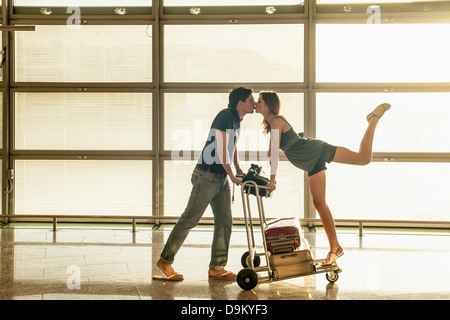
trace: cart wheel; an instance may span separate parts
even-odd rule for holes
[[[238,273],[237,278],[238,285],[243,289],[246,290],[250,290],[254,288],[255,288],[258,283],[258,276],[255,271],[254,271],[250,269],[243,269]]]
[[[250,255],[248,251],[243,254],[241,259],[241,263],[244,268],[246,268],[250,267],[249,262]],[[254,267],[259,267],[261,262],[261,260],[259,256],[255,256],[253,261]]]
[[[335,271],[331,271],[326,273],[326,279],[331,283],[333,283],[337,281],[339,277],[338,273],[334,272]]]

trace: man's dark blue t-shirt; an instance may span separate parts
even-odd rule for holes
[[[228,133],[229,138],[228,145],[228,154],[229,156],[228,163],[231,164],[233,160],[234,149],[239,136],[240,126],[240,121],[239,114],[236,109],[227,108],[222,110],[218,113],[213,121],[204,147],[197,163],[197,167],[203,170],[226,175],[227,174],[221,163],[220,159],[216,151],[217,149],[216,130],[219,130]]]

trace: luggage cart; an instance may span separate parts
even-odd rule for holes
[[[270,264],[270,252],[268,251],[264,231],[267,226],[264,210],[263,202],[263,198],[260,194],[260,189],[267,189],[266,187],[257,185],[254,181],[246,181],[241,186],[241,190],[243,205],[244,217],[248,246],[248,251],[244,253],[241,259],[241,263],[244,268],[238,273],[237,278],[238,285],[245,290],[250,290],[254,288],[260,283],[265,283],[284,280],[292,278],[307,276],[322,273],[326,273],[326,279],[331,283],[338,281],[339,273],[343,270],[335,263],[328,266],[320,266],[326,259],[312,260],[310,261],[313,267],[311,272],[297,274],[290,276],[279,277]],[[245,187],[250,188],[255,188],[255,193],[259,216],[259,220],[261,228],[264,252],[257,252],[255,238],[254,227],[250,207],[250,192],[244,193]],[[265,257],[267,265],[261,266],[261,257]],[[267,272],[267,276],[260,276],[257,272]]]

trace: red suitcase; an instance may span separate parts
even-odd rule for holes
[[[298,218],[282,218],[280,219],[274,220],[267,223],[267,227],[265,230],[265,235],[268,252],[269,251],[273,254],[278,253],[282,253],[294,251],[300,246],[301,242],[301,229],[300,224]]]

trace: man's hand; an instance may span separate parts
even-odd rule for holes
[[[243,171],[239,169],[238,171],[237,169],[236,178],[241,178],[241,179],[245,177],[246,175]]]
[[[242,178],[239,178],[233,175],[229,175],[230,179],[231,179],[232,183],[234,183],[238,185],[242,183],[243,182]]]

